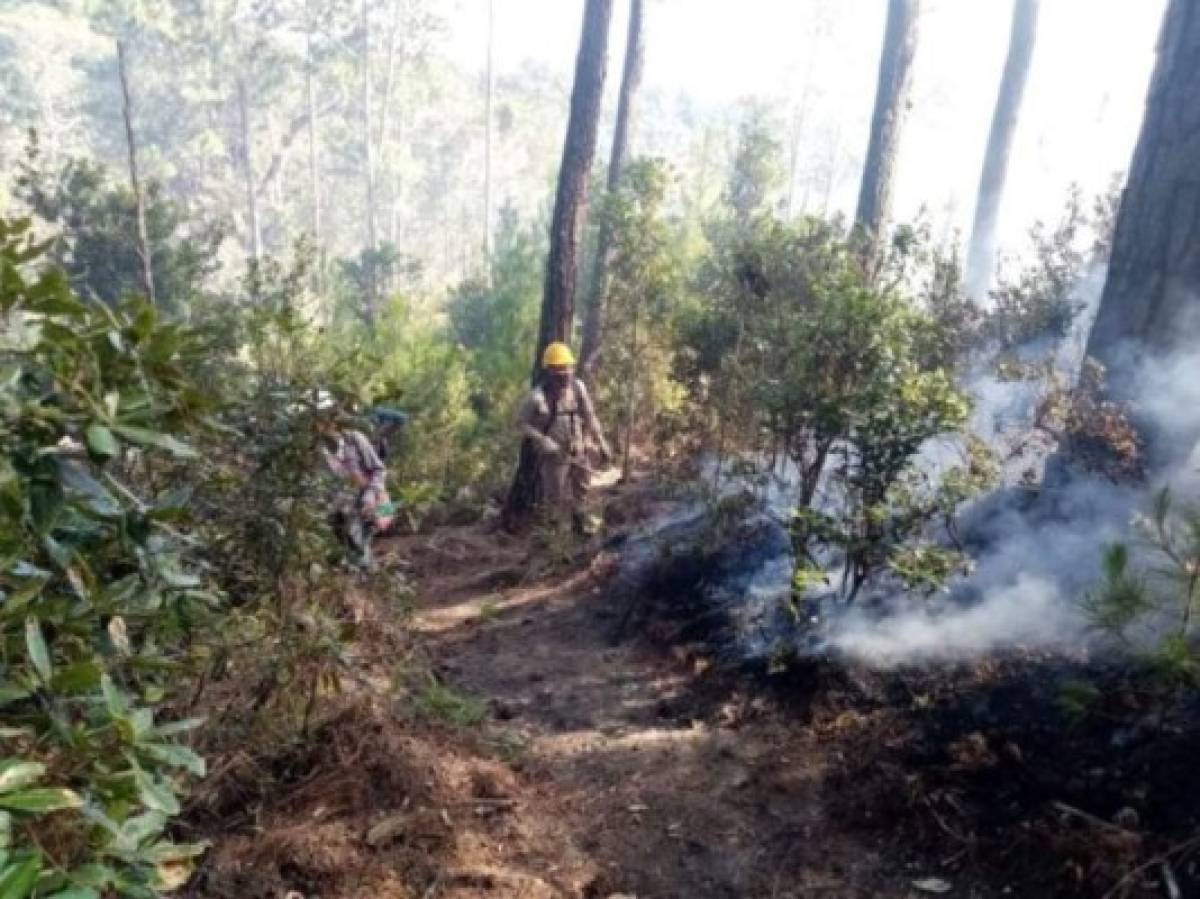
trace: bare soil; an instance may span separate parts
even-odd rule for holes
[[[635,633],[613,640],[624,613],[605,590],[614,561],[597,546],[541,546],[475,525],[393,540],[385,551],[410,571],[419,595],[413,616],[390,627],[387,658],[370,663],[353,694],[331,706],[308,739],[273,758],[252,758],[208,800],[206,819],[216,843],[189,895],[246,899],[467,899],[473,897],[698,899],[702,897],[981,897],[1142,896],[1198,895],[1186,839],[1195,829],[1200,790],[1191,737],[1181,733],[1113,754],[1114,725],[1101,733],[1072,727],[1057,714],[1056,678],[1068,660],[1023,658],[934,671],[871,673],[819,660],[769,682],[716,668],[701,645],[679,645],[668,612],[641,617]],[[654,512],[652,499],[635,492],[617,497],[613,519],[632,521]]]

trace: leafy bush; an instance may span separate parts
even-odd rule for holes
[[[180,884],[200,846],[174,844],[165,833],[189,778],[205,774],[204,761],[179,740],[196,722],[161,720],[173,687],[203,654],[203,636],[221,601],[196,563],[196,544],[171,524],[181,517],[188,494],[160,489],[170,469],[193,452],[178,434],[205,409],[202,393],[186,374],[188,358],[202,349],[185,329],[163,322],[142,302],[113,307],[77,299],[60,270],[38,268],[47,246],[31,243],[29,222],[0,220],[0,313],[7,325],[0,353],[0,475],[0,619],[6,656],[0,670],[6,758],[0,761],[0,889],[4,897],[121,895],[148,898]]]
[[[630,164],[623,173],[620,189],[607,198],[603,213],[611,225],[613,238],[609,271],[605,359],[598,391],[600,401],[619,419],[608,426],[620,434],[626,475],[630,465],[630,450],[636,435],[645,435],[658,419],[679,411],[681,390],[671,377],[673,349],[671,319],[676,309],[683,283],[681,262],[673,247],[675,237],[662,211],[672,177],[662,160],[639,159]]]
[[[142,264],[137,252],[136,202],[129,188],[113,184],[104,168],[83,160],[69,160],[58,171],[44,171],[34,140],[17,182],[17,195],[38,216],[57,232],[48,249],[52,259],[65,271],[77,292],[112,304],[142,291]],[[156,298],[161,307],[179,314],[185,313],[218,267],[218,253],[227,231],[220,222],[198,228],[186,226],[182,208],[164,196],[159,184],[152,181],[144,186],[146,231],[151,251]]]

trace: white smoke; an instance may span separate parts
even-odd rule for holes
[[[830,643],[848,656],[882,666],[920,661],[944,661],[973,656],[1000,646],[1043,645],[1048,634],[1059,634],[1078,631],[1079,624],[1071,609],[1063,603],[1057,585],[1039,575],[1019,574],[1012,584],[998,588],[986,601],[975,606],[941,610],[923,609],[881,620],[859,611],[852,611],[840,619],[838,629]]]
[[[873,607],[853,608],[831,621],[828,645],[860,661],[879,666],[957,658],[1016,648],[1081,646],[1093,635],[1081,601],[1099,579],[1101,558],[1107,545],[1130,538],[1132,521],[1146,509],[1153,491],[1168,483],[1179,496],[1195,500],[1200,494],[1196,441],[1200,434],[1200,350],[1142,360],[1136,376],[1133,405],[1140,419],[1159,429],[1174,445],[1177,464],[1157,476],[1154,483],[1137,487],[1118,485],[1101,476],[1073,471],[1054,463],[1053,445],[1034,447],[1031,452],[1049,464],[1037,486],[1026,489],[1016,483],[1031,464],[1027,453],[1004,470],[1008,484],[964,511],[962,525],[974,551],[973,571],[951,591],[922,603],[906,595],[893,595]],[[1002,453],[1014,434],[1026,429],[1037,401],[1037,389],[1029,383],[1007,382],[983,371],[969,385],[975,400],[974,428]],[[1104,282],[1104,271],[1098,268],[1080,283],[1077,299],[1081,310],[1068,337],[1055,352],[1055,367],[1064,374],[1078,371]]]

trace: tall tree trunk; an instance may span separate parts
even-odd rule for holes
[[[322,202],[320,173],[318,109],[316,103],[315,69],[312,53],[312,36],[310,32],[308,39],[308,64],[306,68],[306,96],[309,154],[309,171],[312,238],[315,244],[316,258],[315,263],[317,292],[323,294],[325,287],[326,255],[322,230]]]
[[[1200,182],[1195,178],[1200,151],[1200,127],[1196,98],[1200,96],[1200,7],[1192,0],[1169,0],[1159,41],[1157,66],[1149,89],[1146,111],[1117,220],[1108,274],[1087,352],[1107,367],[1111,395],[1122,400],[1137,400],[1139,370],[1147,360],[1163,361],[1171,352],[1194,349],[1200,339]],[[1140,422],[1153,464],[1167,464],[1190,452],[1200,434],[1187,430],[1187,423],[1197,421],[1194,408],[1179,408],[1177,426],[1168,435],[1160,423]]]
[[[117,41],[118,68],[123,100],[123,113],[128,151],[131,186],[134,196],[138,245],[137,250],[141,265],[141,277],[146,295],[151,304],[157,305],[153,276],[152,255],[146,224],[145,203],[137,166],[137,148],[133,123],[133,112],[128,80],[125,51],[122,41]]]
[[[483,215],[483,238],[484,270],[488,283],[491,284],[491,263],[493,248],[492,220],[493,216],[492,182],[493,126],[493,106],[495,85],[494,54],[495,0],[488,0],[488,24],[485,97],[484,150]]]
[[[388,158],[391,145],[390,134],[390,117],[396,72],[397,38],[399,28],[401,0],[393,0],[392,13],[388,36],[384,86],[380,106],[380,118],[376,148],[375,161],[377,183],[380,172],[386,180],[388,173]]]
[[[1012,145],[1035,46],[1040,0],[1015,0],[1009,48],[992,121],[980,183],[966,267],[965,282],[967,294],[977,300],[985,296],[990,286],[995,262],[996,230]]]
[[[903,122],[910,95],[912,67],[917,41],[920,0],[889,0],[887,23],[882,50],[875,103],[855,222],[869,252],[873,255],[891,214],[893,184]]]
[[[363,139],[365,166],[367,248],[374,250],[377,245],[376,169],[371,68],[371,49],[370,4],[369,0],[362,0],[361,10],[362,47],[360,60],[362,81]]]
[[[249,235],[248,240],[251,259],[258,261],[261,256],[261,236],[253,162],[249,105],[244,77],[239,75],[236,82],[240,125],[243,175],[245,182]]]
[[[367,279],[364,316],[369,324],[375,321],[378,309],[378,284],[374,252],[378,245],[377,219],[375,147],[372,102],[370,5],[369,0],[361,0],[361,33],[362,43],[360,64],[361,68],[362,112],[362,138],[365,165],[366,213],[366,253],[363,260]]]
[[[786,210],[788,219],[795,217],[795,193],[798,174],[801,142],[811,94],[813,74],[816,58],[815,48],[811,48],[805,69],[804,86],[799,103],[794,110],[790,138],[789,161],[789,175]],[[805,203],[801,208],[801,212],[805,211]]]
[[[313,43],[313,23],[310,18],[306,40],[306,102],[309,160],[309,169],[312,237],[319,248],[322,240],[320,172],[318,134],[318,114],[316,100],[316,81],[315,72],[316,66]]]
[[[542,352],[551,341],[569,341],[573,324],[579,243],[586,206],[589,176],[594,157],[607,59],[608,36],[613,0],[585,0],[581,40],[577,58],[569,118],[550,232],[550,247],[538,339],[533,365],[533,382],[538,379]],[[537,457],[530,441],[522,441],[520,461],[504,510],[504,523],[510,529],[526,521],[536,499]]]
[[[634,105],[642,77],[644,57],[643,34],[643,0],[631,0],[625,59],[606,186],[607,198],[613,197],[619,189],[633,126]],[[594,378],[602,349],[613,238],[613,230],[610,217],[605,215],[600,224],[596,255],[588,299],[582,337],[581,375],[588,381]]]

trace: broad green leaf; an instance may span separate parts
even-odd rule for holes
[[[0,899],[26,899],[31,893],[36,882],[41,869],[41,856],[33,856],[23,861],[8,865],[0,874]]]
[[[48,684],[53,676],[53,668],[48,648],[41,630],[40,624],[37,618],[32,616],[26,619],[25,628],[26,643],[29,654],[30,660],[43,682]]]
[[[95,479],[78,463],[67,461],[59,465],[60,478],[63,485],[84,500],[84,507],[98,516],[106,518],[117,518],[124,514],[124,509],[108,489]]]
[[[139,741],[153,730],[153,714],[150,709],[142,708],[137,708],[131,712],[128,719],[131,725],[135,741]]]
[[[14,617],[34,600],[41,592],[47,584],[49,577],[49,573],[44,577],[37,577],[27,580],[8,595],[0,609],[0,615],[7,618]]]
[[[166,815],[160,811],[152,810],[131,818],[123,823],[120,829],[120,842],[122,851],[129,853],[136,852],[143,842],[152,837],[159,836],[165,828],[168,819]]]
[[[27,578],[50,579],[52,572],[38,567],[25,560],[15,562],[10,573],[14,576],[22,578]]]
[[[176,860],[196,858],[203,854],[209,847],[209,843],[197,843],[179,844],[164,841],[156,844],[144,850],[143,854],[146,859],[154,863],[158,863]]]
[[[69,889],[52,894],[46,899],[100,899],[100,894],[94,889],[90,887],[78,887]]]
[[[183,768],[199,777],[205,776],[206,770],[205,760],[189,747],[173,744],[145,744],[142,748],[152,757],[163,763],[177,767]]]
[[[96,863],[83,864],[70,872],[70,879],[76,884],[82,887],[90,887],[98,889],[104,889],[116,879],[116,873],[109,867]]]
[[[15,702],[28,698],[33,693],[30,689],[9,684],[0,685],[0,708]]]
[[[6,811],[0,811],[0,854],[6,855],[12,844],[12,814]],[[0,860],[0,868],[2,868],[6,860]]]
[[[121,719],[127,716],[129,709],[128,699],[113,682],[108,673],[101,676],[101,688],[110,715],[114,718]]]
[[[94,689],[100,682],[102,671],[94,661],[79,661],[58,669],[52,681],[52,686],[55,691],[69,696],[85,692]]]
[[[45,766],[41,763],[17,759],[6,759],[0,762],[0,793],[8,793],[29,786],[45,775]]]
[[[202,580],[196,575],[180,570],[175,560],[170,558],[159,559],[157,570],[159,575],[167,585],[173,588],[183,590],[198,587],[202,584]]]
[[[37,788],[14,793],[0,795],[0,806],[9,810],[36,813],[45,813],[69,809],[76,809],[82,807],[82,799],[74,791],[63,788]]]
[[[151,776],[140,768],[136,768],[134,773],[135,781],[140,799],[147,808],[163,812],[168,815],[177,815],[180,811],[180,805],[176,796],[169,786],[160,780]]]
[[[195,717],[158,725],[155,729],[155,733],[161,737],[173,736],[191,731],[204,724],[207,719],[200,717]]]
[[[191,499],[193,492],[192,487],[184,487],[169,492],[157,498],[148,515],[155,520],[164,520],[182,517]]]
[[[161,433],[138,427],[121,425],[115,427],[116,433],[134,443],[145,446],[150,446],[167,451],[178,458],[196,458],[196,452],[191,446],[170,435]]]
[[[120,452],[120,444],[110,429],[104,425],[97,423],[92,423],[85,429],[85,438],[87,447],[91,455],[96,459],[107,460],[116,457]]]

